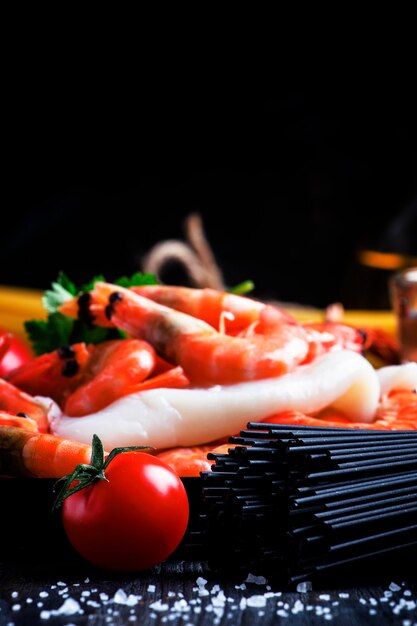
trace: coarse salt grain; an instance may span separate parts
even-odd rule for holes
[[[265,607],[266,605],[266,598],[262,595],[254,595],[247,598],[247,606],[252,607]]]
[[[397,584],[395,582],[391,582],[389,586],[389,589],[394,592],[396,591],[400,591],[401,589],[401,587]]]
[[[174,611],[182,612],[186,612],[190,611],[190,608],[186,600],[181,598],[181,599],[175,602],[173,608]]]
[[[297,584],[296,590],[300,593],[304,593],[308,592],[312,590],[312,585],[311,581],[305,581]]]
[[[147,588],[147,591],[151,593],[155,592],[156,590],[156,586],[153,584],[149,584]]]
[[[41,619],[48,619],[52,616],[65,615],[73,615],[78,613],[81,614],[83,613],[79,603],[75,600],[71,598],[66,599],[62,606],[58,609],[54,610],[43,610],[40,615]]]
[[[304,605],[301,601],[297,599],[291,611],[294,614],[305,611],[304,610]]]
[[[127,598],[128,597],[126,593],[123,589],[118,589],[114,595],[113,600],[116,604],[126,604]]]
[[[256,576],[250,573],[249,573],[246,579],[245,580],[246,583],[252,583],[258,585],[264,585],[268,582],[266,578],[262,576]]]

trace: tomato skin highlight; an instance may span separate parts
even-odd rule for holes
[[[1,342],[1,338],[11,334],[11,339],[5,352],[0,359],[0,377],[4,377],[13,370],[29,361],[33,358],[33,354],[28,344],[24,340],[1,328],[0,329],[0,344]]]
[[[172,469],[154,456],[141,452],[131,451],[117,455],[111,462],[105,472],[107,480],[100,480],[64,499],[62,510],[63,525],[70,543],[86,560],[101,568],[118,571],[139,571],[147,569],[165,560],[179,545],[187,528],[189,513],[188,497],[182,482]]]

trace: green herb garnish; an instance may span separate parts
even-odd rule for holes
[[[107,340],[126,337],[125,333],[117,329],[101,328],[80,320],[70,318],[60,313],[59,308],[63,303],[72,299],[81,293],[93,290],[95,282],[107,280],[102,275],[93,277],[89,282],[78,288],[64,272],[60,272],[56,281],[52,282],[51,288],[45,291],[42,298],[43,305],[48,314],[47,320],[32,320],[25,322],[25,328],[35,354],[39,355],[50,352],[64,345],[70,345],[81,342],[97,344]],[[117,285],[128,287],[152,284],[157,284],[156,277],[152,274],[144,274],[137,272],[130,277],[123,277],[112,282]]]
[[[253,290],[255,286],[253,281],[249,280],[247,280],[238,284],[233,287],[228,289],[228,292],[234,294],[239,295],[243,295]]]

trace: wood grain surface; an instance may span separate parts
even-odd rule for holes
[[[306,593],[277,586],[273,583],[244,582],[242,577],[226,578],[208,568],[207,563],[173,559],[149,571],[133,575],[113,574],[97,570],[82,562],[61,560],[60,553],[53,558],[28,561],[23,553],[16,559],[0,559],[0,625],[31,626],[46,624],[101,626],[135,624],[159,626],[164,624],[204,626],[215,624],[231,626],[267,626],[271,624],[306,625],[313,626],[327,623],[362,626],[388,624],[414,626],[417,622],[417,588],[415,575],[408,573],[405,581],[396,571],[395,576],[374,574],[371,586],[358,578],[359,586],[352,580],[342,580],[337,578]],[[64,602],[69,608],[70,614],[62,614]]]

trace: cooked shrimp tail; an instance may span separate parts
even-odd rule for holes
[[[0,425],[0,474],[6,475],[45,478],[59,478],[71,473],[79,463],[90,463],[91,453],[91,446],[59,437],[50,434],[38,433],[18,427]]]
[[[0,410],[6,411],[16,415],[23,413],[32,419],[37,423],[40,432],[46,433],[49,429],[49,425],[47,415],[47,410],[44,405],[39,402],[28,394],[22,391],[7,381],[0,379]]]

